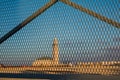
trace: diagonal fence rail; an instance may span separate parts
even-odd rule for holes
[[[30,22],[45,11],[57,2],[60,1],[68,5],[80,10],[81,11],[90,15],[96,18],[105,22],[114,26],[118,28],[120,28],[120,23],[117,22],[110,19],[106,17],[96,13],[92,11],[77,4],[72,2],[69,0],[50,0],[50,2],[49,2],[41,8],[26,19],[14,28],[6,34],[1,38],[0,39],[0,44],[6,40],[11,36],[21,29]]]
[[[118,28],[120,28],[120,23],[117,22],[110,19],[106,17],[96,13],[90,10],[79,5],[70,1],[71,0],[59,0],[62,2],[66,4],[75,8],[79,10],[92,16],[100,20],[112,25]]]
[[[0,44],[6,40],[11,36],[24,27],[26,26],[24,25],[26,25],[34,19],[45,11],[58,1],[59,0],[49,0],[51,1],[46,4],[41,8],[30,16],[18,25],[6,34],[0,39]]]

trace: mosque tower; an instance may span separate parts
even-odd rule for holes
[[[53,45],[52,44],[53,52],[52,50],[54,64],[59,64],[59,53],[58,42],[57,38],[54,38]]]

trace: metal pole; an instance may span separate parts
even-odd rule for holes
[[[70,1],[71,0],[59,0],[64,3],[77,9],[90,15],[96,18],[105,22],[114,26],[118,28],[120,28],[120,23],[117,22],[110,19],[106,17],[96,13],[90,10],[79,5]]]
[[[0,39],[0,44],[6,40],[11,36],[24,27],[26,26],[24,25],[26,25],[34,19],[41,14],[50,7],[58,1],[59,0],[50,0],[50,2],[49,2],[37,11],[30,16],[18,25],[6,34],[1,38]]]

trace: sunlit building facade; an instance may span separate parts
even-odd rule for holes
[[[42,57],[37,59],[33,62],[32,66],[52,66],[60,64],[59,63],[59,54],[58,41],[56,37],[53,41],[52,49],[53,47],[52,51],[53,57],[52,58],[48,57]]]

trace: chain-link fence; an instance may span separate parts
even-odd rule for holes
[[[64,0],[14,0],[16,1],[10,0],[1,0],[0,3],[0,36],[1,40],[0,49],[0,64],[16,66],[25,65],[30,66],[37,59],[43,57],[53,57],[52,50],[53,46],[52,46],[54,38],[58,38],[59,54],[59,62],[63,64],[63,63],[66,64],[70,63],[75,65],[76,64],[82,62],[91,62],[120,61],[120,34],[119,5],[119,0]],[[32,19],[35,18],[34,20]]]

